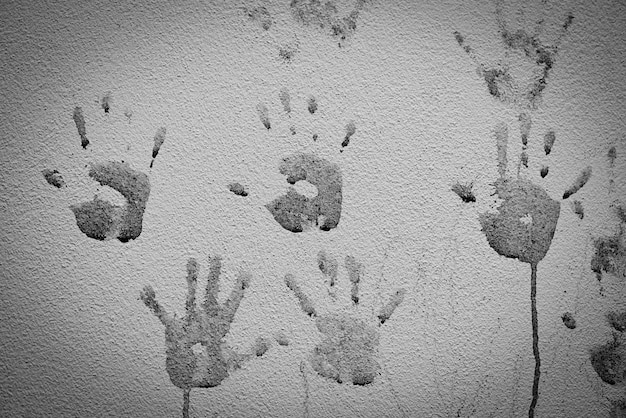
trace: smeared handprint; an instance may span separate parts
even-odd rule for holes
[[[315,323],[318,330],[323,336],[323,340],[314,349],[309,358],[310,365],[319,375],[340,383],[350,383],[356,385],[367,385],[373,383],[380,370],[376,357],[379,340],[379,334],[378,327],[385,323],[391,316],[395,310],[403,301],[405,290],[401,289],[394,291],[386,305],[381,308],[373,324],[369,324],[364,320],[343,312],[337,312],[320,315],[308,297],[301,289],[293,275],[289,274],[285,276],[285,283],[298,299],[303,312],[315,319]],[[359,307],[359,286],[364,272],[363,265],[359,263],[351,256],[347,256],[344,263],[351,285],[350,296],[354,307]],[[338,262],[322,251],[318,255],[318,265],[321,272],[327,277],[330,294],[334,295],[338,266]]]

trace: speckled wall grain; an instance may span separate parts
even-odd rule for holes
[[[164,2],[34,2],[22,0],[0,3],[0,416],[265,417],[519,417],[626,417],[626,40],[626,7],[622,1],[545,0],[433,1],[327,0]]]

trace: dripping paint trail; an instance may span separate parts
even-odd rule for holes
[[[536,304],[536,288],[538,264],[546,255],[553,239],[560,213],[561,205],[547,194],[544,189],[525,179],[519,177],[519,168],[517,178],[512,178],[507,175],[507,166],[508,130],[505,124],[498,124],[495,129],[499,179],[494,183],[496,194],[502,201],[495,214],[488,212],[479,215],[480,224],[489,244],[499,255],[529,264],[531,268],[531,296],[532,345],[535,364],[532,392],[532,399],[529,409],[529,417],[533,417],[538,400],[541,363],[539,348],[538,323]],[[563,196],[564,200],[579,191],[591,177],[591,167],[586,167],[568,190]],[[566,326],[575,326],[574,320],[564,316],[563,320]],[[550,151],[554,143],[555,134],[548,134]],[[523,128],[520,133],[528,141],[528,133]],[[550,153],[546,148],[546,154]]]

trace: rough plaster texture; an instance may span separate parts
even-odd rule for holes
[[[180,417],[183,391],[169,380],[164,328],[138,297],[146,285],[156,289],[159,303],[180,313],[187,296],[185,261],[193,257],[204,267],[211,255],[223,257],[217,302],[225,304],[241,270],[249,272],[251,280],[223,342],[239,353],[248,352],[260,336],[279,341],[211,388],[193,388],[189,409],[190,417],[526,416],[531,402],[534,371],[529,265],[494,251],[481,227],[480,216],[499,213],[494,183],[499,177],[520,178],[561,205],[550,248],[537,266],[536,310],[541,371],[535,417],[625,416],[623,313],[626,309],[624,206],[626,202],[626,67],[625,2],[353,1],[282,1],[260,2],[59,2],[2,1],[0,14],[0,416],[101,416]],[[359,311],[374,319],[395,289],[405,289],[403,300],[386,323],[365,335],[377,335],[377,352],[367,351],[378,373],[368,384],[344,385],[318,374],[309,354],[326,341],[283,280],[291,272],[318,312],[335,312],[337,327],[353,315],[350,282],[339,268],[336,296],[330,298],[323,274],[313,261],[321,250],[341,261],[349,255],[363,264]],[[341,171],[341,216],[329,231],[314,227],[297,234],[281,226],[266,206],[293,191],[305,202],[319,201],[315,186],[299,181],[289,186],[279,168],[286,157],[316,155]],[[135,209],[138,204],[89,176],[90,166],[122,161],[148,179],[150,190],[138,235],[124,241],[91,239],[81,232],[71,207],[98,198],[116,213]],[[508,168],[503,173],[497,126],[508,128]],[[593,168],[586,184],[566,200],[563,195],[585,177],[587,167]],[[532,229],[533,216],[522,216],[514,232]],[[313,204],[306,209],[308,223],[323,222]]]

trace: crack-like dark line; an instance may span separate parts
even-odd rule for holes
[[[538,342],[538,324],[536,304],[536,299],[537,267],[537,263],[531,263],[531,308],[533,336],[533,352],[535,360],[535,366],[532,393],[532,400],[530,405],[528,414],[530,418],[534,418],[534,411],[538,400],[539,392],[540,368],[541,363],[540,358]]]

